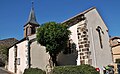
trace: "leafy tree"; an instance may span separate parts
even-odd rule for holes
[[[39,28],[38,27],[37,34],[37,42],[46,47],[46,52],[49,52],[49,54],[53,63],[53,67],[55,65],[57,65],[57,60],[56,62],[57,56],[61,51],[65,49],[67,45],[67,41],[69,40],[69,36],[71,32],[70,33],[70,29],[69,31],[67,25],[54,22],[49,22],[44,24]]]

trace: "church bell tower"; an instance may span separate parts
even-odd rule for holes
[[[34,11],[33,3],[32,1],[32,6],[29,16],[27,23],[24,25],[24,37],[25,37],[35,34],[36,32],[37,27],[39,27],[39,25],[37,21],[36,20],[35,12]]]

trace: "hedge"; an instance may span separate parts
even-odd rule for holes
[[[99,72],[97,72],[95,68],[89,65],[82,65],[78,66],[60,66],[54,67],[54,68],[51,74],[99,74]]]
[[[27,68],[29,69],[25,69],[23,74],[46,74],[46,72],[40,69],[36,68]]]

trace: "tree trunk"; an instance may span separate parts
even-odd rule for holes
[[[56,54],[50,54],[51,58],[51,59],[53,63],[52,65],[55,66],[57,66],[57,60],[56,62],[57,56]]]

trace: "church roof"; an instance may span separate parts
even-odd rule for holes
[[[91,7],[93,8],[89,8],[89,9],[82,12],[66,20],[61,23],[65,24],[63,23],[70,24],[67,26],[71,26],[79,22],[80,21],[85,19],[84,14],[85,14],[94,9],[96,9],[96,7]]]
[[[32,1],[32,6],[29,16],[27,23],[23,26],[25,26],[29,23],[33,25],[39,26],[38,22],[37,22],[34,10],[33,3]]]

